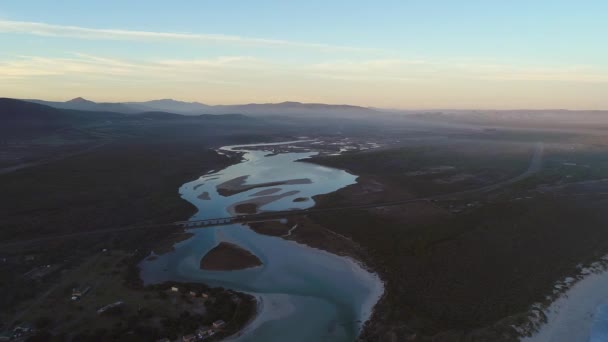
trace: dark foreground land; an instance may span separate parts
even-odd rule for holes
[[[100,338],[115,339],[128,333],[129,339],[146,341],[167,336],[175,338],[198,328],[191,326],[196,322],[220,319],[233,323],[223,329],[226,333],[237,331],[255,312],[255,300],[247,312],[242,305],[238,311],[228,303],[232,297],[227,295],[225,300],[215,296],[212,302],[178,304],[156,290],[141,287],[137,265],[151,247],[156,249],[161,241],[180,239],[180,231],[171,225],[114,234],[79,235],[76,239],[50,240],[46,243],[1,250],[4,263],[0,263],[2,322],[4,329],[22,322],[36,325],[41,336],[87,340]],[[4,198],[0,223],[3,242],[132,225],[149,223],[156,224],[183,220],[194,213],[194,208],[178,196],[177,190],[185,181],[195,178],[207,170],[226,166],[233,161],[210,150],[201,142],[156,143],[139,141],[117,141],[85,154],[3,175],[1,179]],[[98,317],[96,309],[118,301],[125,302],[119,312]],[[90,292],[80,302],[70,301],[70,290],[79,287],[91,287]],[[240,323],[231,320],[233,315],[241,315]],[[48,264],[52,272],[37,272],[46,269]],[[221,314],[209,314],[220,309]],[[129,322],[121,325],[115,322]]]
[[[163,337],[176,337],[195,331],[191,323],[221,319],[228,323],[214,338],[237,331],[255,312],[255,301],[241,294],[221,294],[224,289],[208,290],[214,293],[212,300],[193,304],[187,296],[177,302],[160,294],[157,288],[142,287],[137,265],[153,249],[158,252],[172,248],[167,241],[177,241],[185,237],[179,228],[164,224],[187,219],[196,209],[179,197],[178,186],[211,170],[225,167],[239,160],[215,153],[212,148],[227,144],[284,139],[279,129],[242,117],[224,119],[216,118],[186,120],[152,116],[141,118],[109,115],[112,120],[95,121],[96,114],[86,112],[66,113],[43,107],[32,107],[13,100],[0,102],[0,118],[8,120],[3,127],[11,135],[3,135],[2,153],[5,171],[0,177],[2,204],[0,211],[0,237],[3,247],[0,251],[0,333],[21,325],[34,326],[43,341],[55,335],[57,340],[119,339],[148,341]],[[140,224],[155,224],[156,228],[99,234],[94,231]],[[95,310],[118,301],[123,303],[116,314],[100,317]],[[82,300],[71,301],[71,290],[89,288]],[[10,245],[13,242],[42,239],[39,243]],[[22,121],[10,119],[13,112],[18,114],[25,116]],[[52,238],[73,233],[84,233],[72,238]],[[34,153],[23,153],[34,145],[39,146]],[[47,120],[49,114],[58,120]],[[75,138],[74,131],[83,133]]]
[[[349,169],[360,176],[359,183],[316,199],[319,207],[379,201],[405,194],[413,198],[452,193],[456,195],[394,207],[345,211],[342,215],[316,214],[311,218],[318,224],[350,239],[361,248],[363,257],[385,282],[385,293],[360,339],[368,341],[518,341],[522,334],[513,327],[526,327],[530,306],[534,303],[546,303],[557,281],[579,273],[581,266],[597,261],[608,252],[608,217],[604,209],[608,201],[604,179],[608,178],[608,141],[601,137],[543,136],[531,132],[529,139],[519,138],[488,142],[484,136],[465,140],[453,138],[449,143],[427,147],[413,145],[380,151],[314,159],[317,163]],[[527,171],[533,144],[520,144],[535,136],[547,140],[541,168],[525,178],[488,192],[461,192],[467,189],[483,188]]]
[[[221,156],[210,149],[223,145],[296,139],[311,132],[339,141],[348,138],[361,144],[382,142],[382,147],[314,158],[311,162],[346,169],[360,176],[357,184],[314,199],[320,208],[421,198],[428,200],[394,206],[289,217],[287,225],[277,221],[251,225],[256,232],[286,238],[361,260],[383,278],[386,291],[362,333],[362,341],[517,341],[521,335],[513,326],[525,326],[531,304],[546,302],[555,282],[578,273],[581,267],[608,253],[608,217],[605,212],[608,189],[608,141],[598,126],[588,135],[585,126],[570,132],[563,124],[556,130],[490,129],[467,122],[467,128],[439,128],[426,122],[392,121],[388,126],[342,120],[317,122],[295,119],[259,120],[241,116],[185,118],[164,112],[128,116],[108,113],[61,111],[0,100],[0,118],[11,124],[2,126],[3,139],[0,148],[0,184],[2,200],[0,220],[0,332],[21,325],[34,325],[41,340],[100,339],[142,341],[185,335],[220,319],[228,323],[213,337],[218,339],[240,329],[255,314],[255,302],[248,296],[198,284],[164,284],[144,288],[136,265],[153,250],[158,254],[172,250],[172,243],[189,237],[178,228],[162,224],[184,220],[196,210],[180,198],[177,190],[182,184],[210,171],[238,162],[238,156]],[[93,231],[137,224],[156,224],[157,228],[98,234]],[[540,168],[530,167],[530,160],[539,141],[545,143]],[[4,114],[15,112],[37,114],[22,122]],[[102,315],[96,313],[100,308],[118,302],[124,303]],[[318,146],[330,154],[340,149],[339,145]],[[73,289],[86,291],[80,299],[72,300]],[[76,238],[52,238],[59,235],[84,232]],[[9,244],[30,241],[47,237],[35,244]]]
[[[212,150],[223,145],[292,140],[308,131],[331,134],[344,130],[341,120],[320,123],[290,119],[259,119],[236,115],[186,117],[168,113],[146,113],[126,115],[114,113],[61,110],[10,99],[0,99],[0,169],[0,183],[2,202],[0,213],[0,334],[21,326],[34,326],[41,339],[86,340],[93,337],[147,341],[165,334],[169,337],[192,333],[192,325],[177,323],[219,318],[227,323],[216,339],[238,330],[255,312],[243,294],[231,294],[230,303],[221,301],[222,295],[217,295],[210,305],[193,305],[188,298],[163,302],[165,297],[142,285],[137,264],[153,250],[157,253],[170,251],[175,242],[189,237],[170,223],[187,219],[196,209],[178,196],[179,186],[209,171],[223,168],[239,161],[238,155],[219,155]],[[117,302],[123,302],[118,314],[98,319],[96,309]],[[121,230],[119,234],[108,230],[133,225],[155,225],[147,229]],[[82,300],[71,301],[71,289],[80,290],[88,289]],[[353,132],[366,130],[366,124],[352,124],[349,129]],[[222,311],[221,315],[210,314],[215,308]],[[214,307],[217,299],[221,309]]]

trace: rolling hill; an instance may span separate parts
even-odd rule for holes
[[[290,102],[257,104],[255,103],[239,105],[220,105],[212,106],[197,102],[186,102],[169,99],[165,99],[140,102],[110,103],[98,103],[80,97],[64,102],[58,102],[39,100],[23,100],[57,108],[92,111],[107,111],[126,114],[132,114],[144,112],[166,112],[187,115],[216,114],[241,114],[259,116],[279,115],[317,117],[330,115],[340,117],[355,117],[363,115],[368,115],[381,112],[374,109],[363,107],[347,105],[333,105],[317,103],[310,103]]]

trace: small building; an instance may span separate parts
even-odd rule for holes
[[[204,339],[204,338],[212,335],[213,333],[214,332],[210,329],[204,328],[200,328],[196,330],[196,335],[197,335],[199,339]]]
[[[196,297],[197,295],[198,294],[194,291],[189,291],[189,295],[193,297]]]
[[[90,286],[85,286],[87,287],[75,288],[73,289],[71,299],[76,301],[80,299],[89,292],[91,288]]]
[[[202,298],[207,299],[209,298],[209,295],[206,293],[202,293],[201,296]]]
[[[218,320],[218,321],[213,322],[213,324],[212,324],[214,329],[219,329],[223,327],[226,323],[222,320]]]
[[[171,287],[170,291],[171,290],[173,292],[179,292],[179,288],[177,287]]]
[[[18,325],[13,329],[14,334],[15,333],[28,333],[33,331],[33,329],[32,325],[25,323],[23,323]]]
[[[196,336],[193,334],[188,334],[190,335],[185,335],[182,337],[182,341],[185,342],[192,342],[196,341]]]

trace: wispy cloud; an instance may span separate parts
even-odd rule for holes
[[[252,74],[263,75],[268,69],[267,63],[249,56],[232,56],[211,58],[207,59],[135,61],[104,57],[81,53],[73,53],[64,57],[16,56],[9,59],[0,60],[0,80],[29,80],[52,79],[59,83],[69,79],[77,79],[83,82],[93,82],[103,80],[115,82],[137,83],[142,82],[169,82],[186,83],[190,82],[205,83],[238,84],[239,80],[244,80],[243,74],[252,75]]]
[[[65,37],[81,39],[102,40],[173,40],[190,41],[204,43],[214,43],[236,45],[303,48],[323,50],[366,51],[379,51],[374,49],[318,43],[314,43],[284,40],[260,38],[218,34],[194,33],[165,32],[113,29],[89,28],[85,27],[58,25],[35,22],[0,20],[0,32],[9,33],[18,33],[42,36],[59,37]]]
[[[553,81],[583,83],[608,83],[608,69],[590,66],[555,65],[551,66],[521,65],[493,62],[493,63],[469,61],[448,60],[442,61],[418,59],[378,59],[356,61],[342,60],[313,64],[308,67],[310,72],[323,78],[340,79],[348,81],[393,81],[402,82],[443,80],[478,81]]]
[[[467,82],[499,82],[520,81],[524,82],[547,81],[579,83],[608,83],[608,70],[590,66],[523,66],[495,63],[440,61],[417,59],[384,59],[349,61],[343,60],[309,64],[294,64],[246,56],[222,56],[213,58],[191,59],[128,60],[75,52],[63,57],[17,56],[0,61],[0,79],[25,79],[35,77],[45,77],[64,76],[85,78],[90,80],[96,78],[113,78],[117,81],[166,80],[185,82],[197,80],[205,81],[241,83],[253,82],[276,77],[295,80],[328,80],[367,83],[371,84],[428,83],[448,81]]]

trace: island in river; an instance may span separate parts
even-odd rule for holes
[[[260,188],[264,188],[283,185],[311,184],[312,182],[310,179],[306,178],[267,182],[251,184],[246,184],[246,180],[250,177],[247,175],[245,175],[229,180],[217,185],[217,190],[218,194],[226,197],[248,191],[252,189]]]
[[[220,242],[217,246],[210,250],[200,261],[200,268],[204,270],[224,271],[239,270],[260,266],[263,264],[257,256],[245,249],[235,244],[224,242]]]

